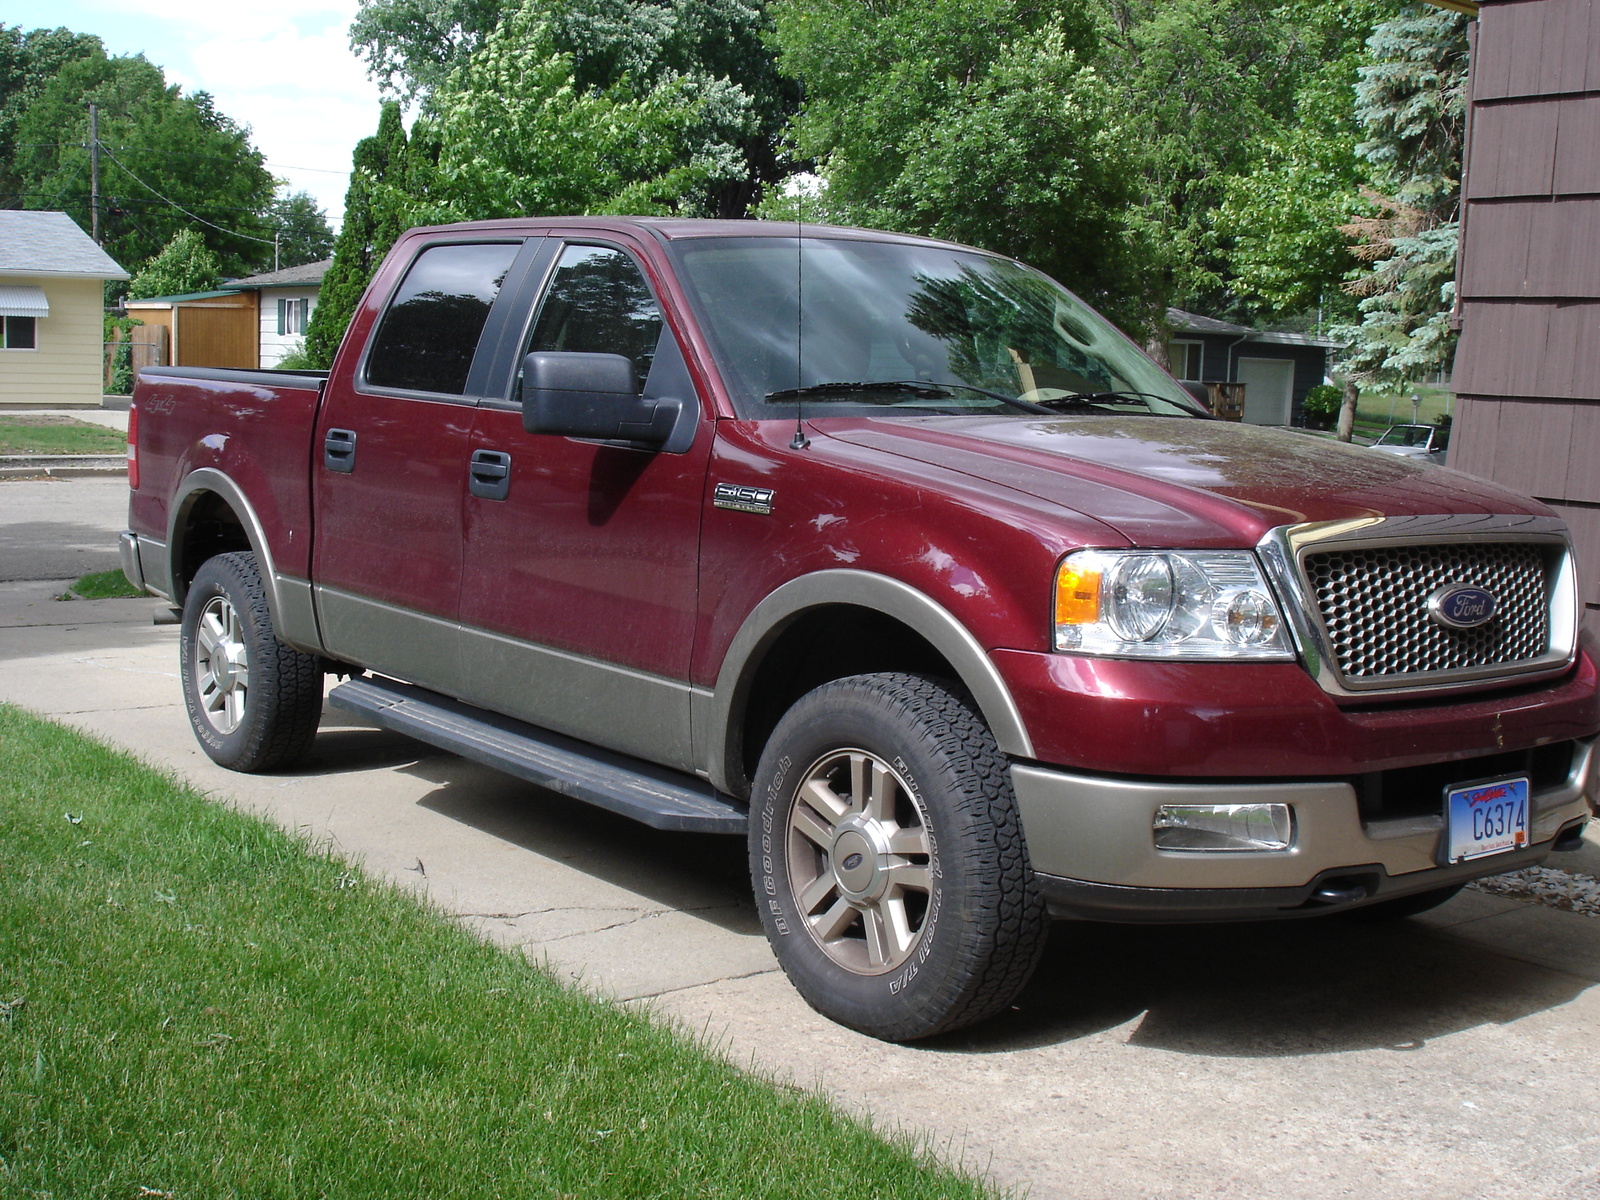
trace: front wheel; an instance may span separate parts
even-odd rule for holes
[[[321,716],[323,674],[318,659],[286,645],[276,638],[254,554],[235,552],[212,557],[199,568],[185,598],[180,637],[180,655],[185,705],[194,732],[206,754],[219,765],[243,772],[257,772],[291,764],[308,752]]]
[[[766,933],[783,968],[808,1004],[839,1023],[888,1041],[913,1040],[975,1024],[1008,1006],[1030,977],[1044,946],[1048,922],[1027,858],[1005,758],[969,702],[947,683],[910,674],[873,674],[835,680],[803,696],[778,724],[757,767],[750,837],[752,876]]]

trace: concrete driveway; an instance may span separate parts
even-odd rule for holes
[[[1469,891],[1427,917],[1382,928],[1337,921],[1169,929],[1060,925],[1039,975],[1011,1012],[979,1029],[913,1047],[886,1047],[813,1015],[775,969],[751,906],[741,844],[725,839],[654,833],[328,711],[313,762],[294,772],[252,778],[219,770],[197,750],[178,694],[176,628],[151,624],[155,601],[55,602],[68,571],[50,581],[0,583],[0,697],[91,731],[215,794],[337,848],[372,872],[418,891],[455,918],[597,992],[649,1005],[707,1038],[733,1060],[824,1091],[880,1123],[920,1135],[946,1155],[1033,1196],[1128,1200],[1159,1197],[1595,1200],[1600,1181],[1600,920]],[[36,512],[78,513],[55,524],[114,532],[122,527],[120,480],[75,480],[53,483],[0,482],[0,523],[55,527]],[[1558,865],[1600,873],[1600,843]],[[9,574],[13,546],[33,535],[7,529],[0,543]]]

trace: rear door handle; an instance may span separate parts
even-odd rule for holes
[[[352,473],[354,466],[357,434],[354,430],[331,428],[325,433],[324,448],[324,467],[332,471],[342,473]]]
[[[469,470],[469,491],[472,496],[489,500],[503,501],[507,498],[509,490],[511,458],[508,453],[484,449],[472,452]]]

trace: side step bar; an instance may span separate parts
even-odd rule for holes
[[[330,690],[328,702],[372,722],[565,795],[634,819],[661,830],[709,833],[744,834],[747,826],[747,809],[701,779],[596,747],[399,682],[369,676],[350,680]]]

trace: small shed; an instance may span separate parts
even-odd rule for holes
[[[257,296],[259,363],[260,368],[273,368],[287,355],[302,347],[310,315],[315,309],[323,278],[331,265],[330,259],[236,279],[227,284],[230,289],[253,292]]]
[[[104,281],[130,278],[65,212],[0,210],[0,407],[100,406],[102,393]]]
[[[1168,343],[1169,368],[1175,377],[1186,382],[1234,382],[1244,384],[1243,421],[1263,425],[1303,425],[1303,402],[1308,390],[1326,380],[1329,353],[1343,344],[1302,333],[1264,331],[1169,307],[1167,314],[1172,335]]]
[[[129,300],[124,302],[129,316],[141,321],[145,327],[139,336],[146,340],[166,340],[170,365],[254,369],[258,366],[256,295],[231,289]]]

